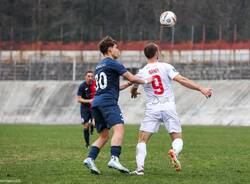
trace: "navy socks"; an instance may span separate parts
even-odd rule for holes
[[[94,146],[92,146],[90,151],[88,157],[93,159],[94,161],[96,159],[99,153],[100,149],[98,147]]]
[[[119,158],[119,157],[121,153],[121,146],[111,146],[111,156],[115,156]]]
[[[85,140],[86,146],[89,146],[89,137],[90,137],[89,133],[89,129],[87,128],[86,130],[84,127],[83,131],[83,135]]]

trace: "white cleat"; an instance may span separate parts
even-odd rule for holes
[[[109,160],[108,166],[109,168],[113,168],[118,170],[122,173],[129,173],[129,170],[120,164],[122,163],[119,162],[119,158],[115,156],[112,156],[110,162]]]
[[[86,158],[83,162],[84,165],[89,169],[90,169],[91,173],[94,174],[99,175],[100,173],[99,169],[97,168],[95,164],[93,159],[91,158]]]
[[[169,156],[172,162],[173,166],[178,173],[181,169],[181,164],[179,160],[178,160],[176,155],[173,149],[170,149],[168,153]]]
[[[136,170],[138,169],[135,170],[129,173],[132,175],[143,176],[144,174],[144,170]]]

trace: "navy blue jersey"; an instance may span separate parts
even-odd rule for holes
[[[94,107],[98,106],[102,106],[115,105],[118,103],[119,93],[120,79],[120,75],[124,74],[127,70],[121,63],[108,57],[108,58],[103,59],[96,67],[95,73],[96,87],[96,91],[92,106]]]
[[[84,99],[91,99],[92,95],[91,97],[92,92],[91,88],[91,84],[89,85],[87,84],[85,80],[80,84],[80,85],[78,89],[77,96],[80,96]],[[90,106],[90,104],[88,103],[81,103],[81,109],[82,107],[85,108],[89,108]]]

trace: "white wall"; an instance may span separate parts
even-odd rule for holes
[[[73,124],[80,123],[79,106],[75,99],[75,95],[80,82],[32,81],[0,81],[0,123],[30,123],[53,124]],[[238,80],[224,81],[196,81],[204,86],[208,86],[212,87],[214,93],[211,99],[207,100],[200,93],[196,91],[189,90],[178,84],[174,83],[174,87],[176,96],[177,110],[182,124],[197,125],[239,125],[250,126],[250,81],[246,80]],[[123,112],[126,123],[138,123],[142,120],[144,111],[144,93],[137,99],[130,99],[129,90],[125,90],[120,92],[120,98],[119,103]]]

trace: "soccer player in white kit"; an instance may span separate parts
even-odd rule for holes
[[[200,91],[205,97],[209,98],[212,94],[212,88],[205,88],[182,76],[178,73],[172,65],[158,61],[159,49],[157,45],[153,43],[148,43],[144,49],[144,53],[148,60],[147,65],[142,68],[137,74],[140,78],[144,78],[153,77],[154,81],[150,84],[143,85],[144,90],[146,94],[146,106],[145,115],[140,127],[138,141],[136,148],[136,161],[137,167],[135,171],[131,172],[131,174],[144,175],[144,164],[147,152],[146,145],[153,133],[157,132],[162,121],[172,140],[172,146],[168,152],[170,158],[176,171],[181,171],[181,165],[179,159],[178,161],[178,156],[182,149],[183,145],[181,124],[176,111],[175,101],[174,94],[173,90],[171,86],[171,81],[174,80],[186,87],[195,90]],[[138,86],[134,85],[131,90],[132,98],[136,98],[139,93],[137,90]]]

